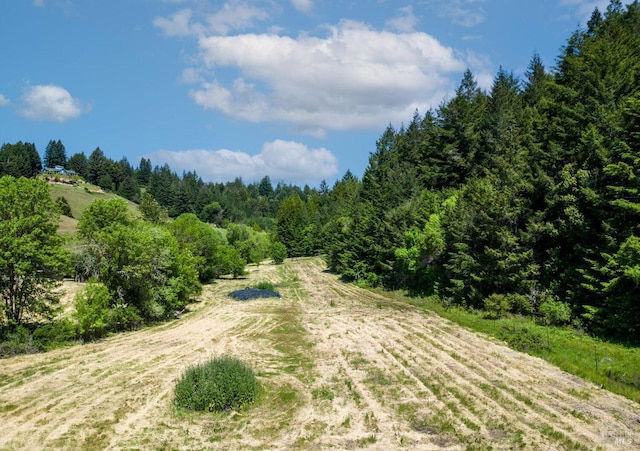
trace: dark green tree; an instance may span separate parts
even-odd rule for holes
[[[42,168],[41,160],[34,144],[30,143],[24,143],[20,141],[14,144],[3,144],[0,148],[0,176],[7,175],[14,177],[34,177],[41,172]]]
[[[73,171],[77,172],[80,176],[86,179],[88,178],[88,160],[84,152],[74,154],[68,159],[66,168]]]
[[[304,232],[307,225],[307,218],[304,203],[297,194],[293,194],[280,203],[276,220],[275,234],[276,240],[284,244],[287,248],[289,257],[298,257],[304,255],[303,248],[305,240],[305,236]]]
[[[150,159],[141,158],[139,165],[136,171],[136,175],[138,183],[143,186],[147,186],[150,182],[152,171],[152,167]]]
[[[44,161],[46,167],[53,168],[56,166],[66,166],[67,160],[65,147],[60,140],[56,141],[50,140],[46,148]]]
[[[107,175],[112,183],[109,173],[110,160],[105,156],[103,151],[98,146],[90,155],[87,162],[87,181],[93,184],[101,186],[99,181],[103,178],[103,183],[107,183]]]

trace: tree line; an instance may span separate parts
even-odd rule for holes
[[[546,322],[561,324],[572,323],[591,332],[637,342],[640,336],[640,7],[637,0],[625,7],[618,1],[612,1],[603,15],[596,8],[586,27],[571,34],[553,70],[548,72],[537,54],[533,56],[522,81],[501,67],[488,93],[479,89],[471,71],[466,72],[453,98],[421,116],[417,111],[410,123],[397,130],[390,126],[379,139],[361,181],[355,185],[352,195],[355,201],[330,221],[326,254],[329,267],[349,279],[392,288],[406,288],[418,293],[439,296],[445,303],[483,309],[496,316],[511,313],[535,316]]]

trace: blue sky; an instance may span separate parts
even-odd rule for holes
[[[151,159],[153,166],[168,163],[174,171],[194,170],[206,181],[228,181],[240,176],[247,183],[269,176],[272,181],[315,186],[323,179],[331,184],[348,170],[361,177],[376,141],[389,123],[397,127],[410,121],[416,108],[423,113],[450,97],[468,66],[482,88],[489,89],[499,66],[521,77],[533,53],[538,51],[547,67],[552,68],[568,36],[588,19],[595,6],[605,12],[608,0],[417,0],[411,1],[227,0],[3,0],[1,8],[0,143],[33,142],[42,156],[50,139],[63,141],[68,157],[79,151],[88,155],[98,146],[114,161],[125,157],[136,167],[143,156]]]

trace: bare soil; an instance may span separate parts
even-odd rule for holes
[[[542,360],[512,350],[495,341],[467,331],[438,316],[343,283],[325,271],[320,259],[297,259],[280,266],[264,265],[253,269],[246,279],[221,281],[206,287],[200,301],[178,320],[137,331],[116,335],[95,343],[79,345],[42,354],[17,357],[0,361],[0,449],[357,449],[599,449],[638,449],[640,445],[640,405],[557,369]],[[203,413],[180,411],[173,406],[173,386],[186,368],[220,354],[237,356],[253,366],[265,390],[254,407],[237,412]],[[268,279],[283,297],[239,302],[226,296],[229,292]]]

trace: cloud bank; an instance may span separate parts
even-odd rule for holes
[[[285,180],[289,183],[300,184],[317,184],[324,179],[328,179],[336,176],[338,172],[337,158],[326,148],[310,149],[305,145],[294,141],[276,140],[264,144],[259,154],[253,155],[240,151],[234,151],[225,149],[217,150],[196,149],[181,151],[158,150],[144,156],[151,159],[154,165],[167,163],[177,173],[184,171],[195,171],[204,181],[221,182],[231,181],[240,176],[244,182],[260,181],[267,174],[273,182]]]

